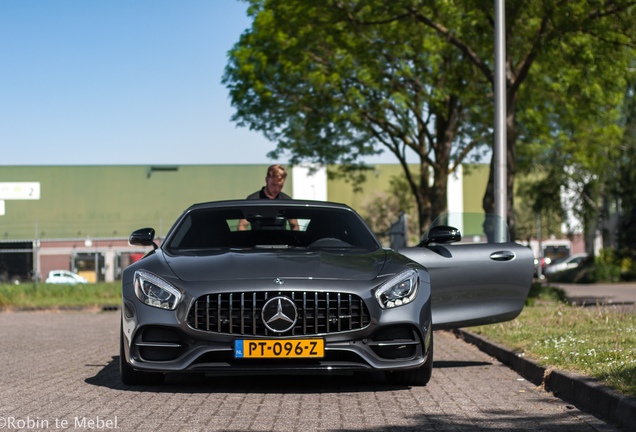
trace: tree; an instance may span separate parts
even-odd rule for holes
[[[399,160],[417,203],[421,231],[433,217],[446,209],[446,177],[471,153],[492,142],[492,88],[494,82],[493,25],[493,4],[472,0],[441,2],[430,0],[364,1],[252,0],[249,14],[255,18],[252,28],[245,32],[231,52],[224,80],[237,111],[233,118],[279,143],[274,155],[290,152],[292,164],[306,159],[312,162],[358,164],[361,158],[387,148]],[[620,73],[633,43],[634,9],[632,0],[584,1],[517,0],[507,2],[506,61],[507,109],[508,220],[514,237],[514,179],[518,167],[529,170],[539,157],[545,160],[554,156],[553,148],[565,149],[597,142],[616,142],[615,130],[605,127],[616,115],[608,106],[621,89]],[[411,172],[406,162],[407,149],[419,157],[419,172]],[[492,213],[494,200],[491,186],[484,197],[484,209]],[[573,154],[576,163],[595,152],[577,149]],[[577,125],[588,125],[584,138]]]
[[[390,237],[389,232],[391,228],[391,224],[398,220],[402,212],[406,213],[408,221],[414,216],[414,199],[406,180],[403,176],[395,176],[391,178],[388,190],[384,191],[378,191],[368,194],[358,210],[361,215],[376,234],[382,240],[388,245],[390,241]],[[407,242],[411,244],[417,244],[421,238],[420,229],[413,224],[407,223]]]
[[[633,62],[630,71],[629,83],[625,97],[625,103],[623,107],[623,139],[621,156],[618,163],[617,197],[620,201],[620,216],[618,235],[619,246],[621,254],[628,258],[636,265],[636,138],[636,68]]]
[[[253,1],[249,12],[254,18],[253,27],[244,34],[231,52],[224,79],[237,111],[233,118],[241,124],[262,132],[270,139],[279,142],[274,155],[290,152],[292,164],[305,160],[326,164],[331,163],[357,164],[362,157],[378,153],[382,147],[394,154],[403,168],[410,189],[417,203],[420,231],[431,222],[432,218],[446,210],[446,186],[448,176],[470,151],[487,142],[488,128],[468,121],[480,107],[481,82],[465,81],[464,76],[475,73],[462,54],[448,48],[441,37],[422,26],[397,22],[368,25],[352,19],[353,14],[364,21],[392,17],[381,1],[371,7],[359,5],[352,11],[333,2],[293,0],[287,2]],[[419,159],[418,169],[412,170],[407,163],[407,154],[411,150]]]
[[[547,171],[524,177],[516,182],[517,186],[515,195],[521,199],[515,204],[516,235],[518,239],[525,239],[529,241],[533,238],[537,238],[538,227],[540,229],[540,238],[562,236],[561,227],[565,216],[562,210],[560,189],[561,185],[555,178],[560,178],[561,174],[558,168],[549,166]]]
[[[603,142],[615,147],[619,136],[611,126],[616,119],[615,105],[624,85],[621,75],[626,69],[626,61],[633,56],[634,36],[634,2],[630,0],[588,1],[533,1],[517,0],[506,2],[506,70],[507,110],[506,114],[508,222],[514,237],[514,181],[519,156],[525,157],[527,166],[536,166],[535,158],[545,152],[536,152],[534,146],[552,149],[555,144],[568,145],[563,139],[580,146]],[[408,9],[415,19],[439,33],[470,60],[488,83],[494,86],[494,62],[492,44],[493,24],[493,2],[468,1],[454,2],[442,11],[434,2],[416,2]],[[491,164],[489,184],[484,200],[484,210],[491,214],[494,209],[494,171]],[[598,145],[591,151],[583,151],[583,160],[573,162],[586,165],[588,154],[598,152]],[[525,145],[518,154],[517,144],[520,139]],[[587,125],[582,135],[576,126]]]

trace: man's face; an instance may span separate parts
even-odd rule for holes
[[[283,188],[285,181],[285,179],[281,177],[271,177],[267,176],[265,179],[266,181],[265,194],[270,198],[274,198],[280,193]]]

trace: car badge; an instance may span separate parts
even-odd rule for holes
[[[279,278],[276,278],[274,281],[274,283],[279,285],[283,285],[285,282]]]
[[[292,300],[284,296],[277,296],[267,301],[264,305],[261,312],[261,317],[266,328],[277,333],[283,333],[292,329],[296,323],[298,316],[296,305]]]

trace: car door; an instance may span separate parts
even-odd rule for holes
[[[522,310],[532,282],[534,257],[531,249],[508,240],[508,230],[504,221],[498,216],[479,214],[450,214],[436,220],[419,246],[402,248],[397,251],[425,266],[430,274],[431,280],[433,328],[438,329],[451,329],[507,321],[515,318]],[[465,232],[457,243],[449,231],[447,237],[439,236],[439,230],[434,227]],[[434,232],[438,235],[428,235]]]

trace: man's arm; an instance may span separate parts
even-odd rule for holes
[[[249,222],[245,219],[240,219],[238,224],[237,226],[237,230],[240,231],[246,231],[249,225]]]

